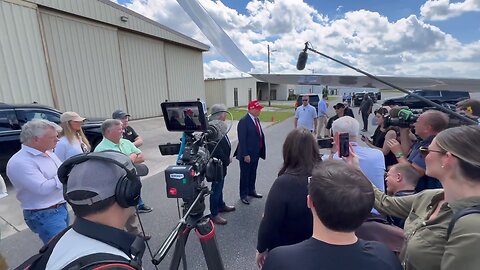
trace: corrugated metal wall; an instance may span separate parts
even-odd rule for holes
[[[168,85],[169,89],[169,100],[173,101],[190,100],[196,100],[196,98],[205,99],[205,88],[203,70],[203,59],[202,54],[197,51],[188,48],[166,43],[165,46],[165,56],[166,60]]]
[[[53,106],[54,104],[49,84],[47,69],[38,20],[35,6],[27,3],[21,5],[0,1],[0,102],[15,103],[29,103],[35,101],[42,104]]]
[[[214,104],[218,103],[226,105],[228,107],[233,107],[233,105],[229,105],[226,99],[226,98],[225,80],[205,80],[205,90],[207,107],[211,108],[210,107]],[[233,103],[233,101],[229,103]]]
[[[208,50],[208,46],[170,29],[146,18],[138,14],[134,15],[134,12],[129,10],[114,3],[109,0],[29,0],[29,1],[48,7],[92,19],[132,30],[146,33],[164,39],[170,40],[174,42],[186,44],[190,46],[196,47],[204,50]],[[121,21],[121,16],[125,16],[129,19],[125,22]]]
[[[142,37],[138,35],[119,31],[119,40],[122,63],[122,69],[124,74],[125,88],[127,99],[127,108],[122,108],[127,110],[135,118],[142,118],[161,115],[161,110],[160,103],[169,98],[168,95],[165,60],[164,49],[164,42],[148,38]]]
[[[117,108],[125,108],[126,104],[120,59],[117,30],[111,27],[47,11],[40,11],[45,30],[45,35],[56,91],[59,101],[59,110],[73,110],[87,117],[111,117],[111,113]]]

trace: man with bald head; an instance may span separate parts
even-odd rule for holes
[[[449,119],[445,113],[435,110],[428,110],[420,115],[414,124],[415,134],[419,139],[413,145],[410,136],[410,128],[400,128],[400,135],[401,141],[400,145],[396,139],[390,140],[387,143],[392,153],[396,156],[398,163],[410,164],[421,176],[417,184],[416,189],[417,192],[421,191],[425,189],[442,188],[440,182],[436,179],[425,175],[426,164],[425,163],[425,158],[421,155],[420,148],[429,146],[436,135],[440,132],[448,127]]]

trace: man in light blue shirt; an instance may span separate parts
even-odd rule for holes
[[[61,162],[52,150],[56,145],[58,141],[58,132],[62,130],[57,124],[43,119],[36,119],[26,123],[22,128],[20,139],[22,147],[8,162],[6,171],[8,177],[16,190],[16,195],[21,204],[23,211],[24,220],[32,232],[38,234],[44,245],[57,234],[69,225],[69,218],[68,213],[63,195],[63,187],[57,176],[57,171],[61,164]]]
[[[327,113],[328,107],[328,105],[326,101],[328,98],[327,94],[323,94],[322,99],[319,101],[318,106],[318,115],[317,119],[318,123],[317,127],[317,138],[321,138],[326,135],[325,132],[324,128],[326,125],[328,117]],[[322,131],[324,132],[323,136],[321,135]]]
[[[370,181],[380,190],[384,191],[384,187],[385,165],[383,152],[377,149],[357,145],[357,139],[359,136],[360,125],[357,120],[349,116],[344,116],[334,121],[332,125],[332,133],[333,131],[335,145],[338,145],[337,135],[343,133],[349,133],[349,142],[353,150],[358,157],[361,170]],[[340,159],[336,152],[336,148],[334,147],[330,156],[324,156],[324,159]],[[373,209],[371,213],[378,214],[377,210]]]
[[[307,96],[303,96],[302,99],[302,106],[297,107],[295,114],[294,127],[297,128],[303,128],[309,130],[313,133],[315,133],[317,128],[317,114],[316,110],[313,106],[309,104],[309,97]]]

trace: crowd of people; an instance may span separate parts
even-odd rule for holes
[[[261,269],[349,269],[476,269],[480,263],[475,254],[480,245],[479,216],[470,211],[480,204],[480,126],[464,126],[448,128],[448,115],[431,109],[423,112],[413,125],[415,131],[405,127],[384,128],[383,121],[390,108],[380,108],[374,112],[378,125],[371,139],[361,134],[361,126],[346,102],[334,105],[335,115],[327,120],[327,99],[324,95],[317,109],[309,105],[308,97],[303,97],[302,104],[296,110],[293,130],[287,135],[282,148],[283,163],[268,194],[262,219],[259,225],[255,262]],[[73,263],[80,264],[79,258],[92,260],[91,256],[99,252],[107,254],[114,261],[138,269],[146,242],[152,237],[138,227],[138,214],[153,211],[141,200],[141,182],[134,166],[146,160],[140,148],[144,141],[128,123],[130,115],[118,109],[101,126],[103,139],[94,149],[80,129],[85,118],[72,111],[62,114],[60,125],[41,119],[32,120],[22,127],[21,136],[22,148],[8,161],[7,174],[16,190],[26,224],[46,245],[50,258],[45,261],[45,269],[59,269]],[[210,217],[214,224],[224,225],[229,222],[219,213],[235,211],[235,207],[227,204],[222,194],[228,167],[234,157],[238,160],[240,169],[239,197],[242,204],[249,205],[251,198],[263,198],[256,190],[256,179],[259,160],[266,158],[266,139],[259,119],[263,106],[256,99],[248,104],[246,113],[237,126],[238,144],[233,154],[230,140],[226,134],[209,150],[223,165],[223,178],[211,184]],[[334,140],[329,154],[321,156],[317,141],[324,126],[324,135]],[[347,134],[349,139],[349,157],[338,157],[339,134]],[[469,101],[458,105],[459,109],[475,117],[480,111],[480,103]],[[212,120],[225,121],[227,108],[219,103],[210,108]],[[66,202],[71,205],[76,218],[71,227]],[[371,114],[372,108],[367,100],[364,114]],[[75,244],[75,249],[64,248]]]

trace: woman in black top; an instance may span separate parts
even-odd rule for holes
[[[397,159],[385,142],[391,139],[396,139],[399,133],[398,128],[394,127],[385,128],[383,125],[384,123],[384,116],[388,114],[388,110],[385,108],[380,108],[374,112],[378,125],[374,133],[371,137],[371,141],[366,137],[362,135],[362,139],[368,146],[372,148],[376,148],[382,151],[385,157],[385,167],[388,171],[389,168],[397,163]]]
[[[306,199],[308,192],[308,179],[315,164],[321,161],[318,145],[314,137],[307,129],[294,129],[288,135],[283,145],[283,165],[278,174],[278,177],[273,184],[268,195],[265,207],[264,215],[259,228],[258,236],[256,262],[259,267],[263,264],[269,250],[279,246],[289,245],[298,243],[311,237],[313,225],[312,214],[306,203]]]

